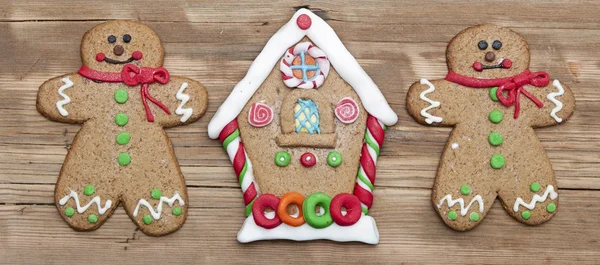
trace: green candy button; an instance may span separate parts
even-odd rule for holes
[[[493,146],[498,146],[502,144],[503,140],[503,138],[501,134],[497,132],[491,132],[488,137],[489,143]]]
[[[67,207],[65,210],[65,215],[69,217],[72,217],[75,213],[75,212],[74,208],[70,207]]]
[[[342,162],[342,157],[340,153],[336,151],[334,151],[329,153],[327,159],[327,163],[332,167],[338,167]]]
[[[495,156],[494,154],[490,160],[490,163],[493,168],[498,169],[502,168],[505,164],[505,160],[503,156],[500,154],[496,154]]]
[[[546,210],[550,213],[552,213],[556,211],[556,204],[554,203],[549,203],[546,208]]]
[[[117,125],[121,126],[125,126],[128,122],[128,116],[126,114],[120,113],[115,116],[115,121]]]
[[[131,158],[129,154],[125,153],[120,153],[118,157],[118,161],[119,165],[124,166],[126,166],[130,164],[131,160]]]
[[[448,214],[448,219],[452,221],[455,221],[458,217],[457,213],[455,212],[457,211],[450,211]]]
[[[118,134],[116,138],[116,142],[120,145],[124,145],[129,143],[130,139],[130,134],[126,132],[122,132]]]
[[[472,212],[469,217],[470,220],[474,222],[476,222],[480,219],[480,215],[478,213],[474,212]]]
[[[88,185],[84,187],[84,192],[83,190],[84,195],[89,196],[90,196],[95,193],[95,189],[92,185]]]
[[[148,225],[152,223],[152,217],[149,215],[145,215],[142,219],[144,223],[144,224]]]
[[[176,207],[172,209],[172,211],[173,215],[177,216],[181,215],[182,211],[183,210],[179,207]]]
[[[538,192],[541,188],[540,184],[537,182],[533,182],[530,186],[531,191],[534,192]]]
[[[497,101],[499,100],[496,93],[497,93],[498,87],[494,87],[490,89],[490,97],[493,101]]]
[[[128,92],[124,89],[120,88],[122,89],[118,89],[114,94],[114,98],[117,103],[121,104],[125,103],[128,99]]]
[[[531,216],[531,212],[527,211],[524,212],[523,211],[521,215],[523,219],[528,220]]]
[[[291,159],[290,153],[283,151],[276,153],[274,161],[276,165],[282,167],[286,166],[290,163]]]
[[[496,124],[500,123],[502,121],[503,117],[503,115],[501,111],[497,110],[492,110],[494,111],[490,112],[489,117],[490,121]]]
[[[471,193],[471,188],[467,185],[462,185],[460,189],[460,190],[463,195],[467,195]]]
[[[88,217],[88,222],[91,223],[97,223],[98,221],[98,216],[94,214],[90,214]]]
[[[158,189],[153,189],[151,192],[151,197],[154,199],[159,200],[162,196],[162,192]]]

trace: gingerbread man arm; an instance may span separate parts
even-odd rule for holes
[[[553,80],[549,85],[543,88],[532,88],[528,90],[544,103],[542,108],[530,108],[526,111],[526,115],[530,118],[532,127],[536,128],[555,125],[565,122],[574,112],[575,104],[574,94],[568,86],[562,83],[557,80]]]
[[[51,120],[68,123],[84,123],[89,117],[88,110],[90,106],[86,106],[87,97],[83,79],[76,72],[53,78],[43,83],[40,87],[38,93],[36,106],[39,113]]]
[[[456,85],[445,80],[432,80],[422,79],[418,82],[415,82],[410,88],[407,97],[407,108],[412,117],[418,122],[425,125],[440,126],[452,126],[458,123],[458,114],[454,113],[460,106],[456,105],[458,101],[454,100],[455,95],[451,91]]]
[[[206,111],[208,103],[208,96],[206,88],[200,83],[194,80],[182,77],[171,76],[169,83],[164,85],[160,88],[151,90],[152,95],[161,100],[170,110],[172,114],[168,115],[161,111],[156,111],[153,113],[158,113],[157,121],[164,127],[173,127],[191,123],[200,119]]]

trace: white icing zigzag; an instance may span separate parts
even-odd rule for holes
[[[140,206],[144,206],[148,208],[152,217],[156,220],[160,219],[162,211],[163,203],[167,203],[171,208],[176,200],[181,205],[185,205],[184,201],[183,200],[179,195],[180,194],[176,193],[170,198],[163,196],[161,197],[155,213],[154,209],[150,203],[149,203],[144,199],[140,199],[133,213],[133,215],[135,218],[138,214]]]
[[[531,210],[535,209],[536,203],[541,202],[539,203],[546,201],[547,197],[550,196],[550,199],[553,200],[557,198],[558,196],[557,192],[555,192],[554,188],[552,185],[548,185],[543,195],[541,196],[537,194],[534,195],[530,203],[529,204],[525,204],[525,203],[519,196],[516,200],[514,206],[514,212],[518,212],[519,210],[519,206],[521,205],[525,207],[530,210]]]
[[[563,108],[563,103],[555,98],[558,96],[560,96],[564,95],[564,89],[558,80],[554,80],[553,83],[552,83],[554,87],[558,89],[558,92],[554,92],[547,95],[548,99],[555,104],[555,106],[552,110],[551,112],[551,116],[559,123],[561,123],[563,119],[559,117],[555,114],[558,112]]]
[[[476,195],[470,202],[466,207],[463,198],[459,198],[455,200],[452,199],[452,195],[448,194],[440,200],[439,204],[437,205],[438,209],[442,207],[442,206],[445,200],[448,204],[448,208],[453,206],[457,203],[460,205],[461,209],[461,216],[465,216],[467,213],[472,204],[476,202],[479,204],[479,211],[483,213],[484,209],[483,199],[480,195]]]
[[[176,98],[182,102],[180,104],[174,112],[178,115],[183,115],[179,121],[184,122],[188,120],[192,114],[194,109],[190,108],[185,108],[184,110],[183,106],[189,101],[190,97],[188,94],[183,94],[183,91],[188,87],[188,83],[184,82],[181,86],[176,95]]]
[[[105,206],[101,208],[101,201],[100,196],[97,196],[92,199],[89,203],[84,206],[81,206],[80,203],[77,192],[74,191],[70,189],[71,192],[60,200],[59,203],[61,206],[66,204],[70,198],[74,199],[76,204],[77,212],[81,214],[82,213],[86,211],[92,204],[96,204],[98,208],[98,213],[101,215],[105,213],[112,205],[112,201],[110,200],[106,200]]]
[[[421,79],[420,82],[421,84],[430,86],[429,87],[429,88],[421,93],[420,95],[420,99],[430,103],[430,106],[421,110],[420,114],[424,117],[426,117],[425,121],[429,124],[431,124],[434,122],[440,122],[444,119],[443,118],[431,115],[426,112],[429,110],[440,106],[440,102],[436,101],[434,101],[426,97],[425,95],[431,93],[435,91],[435,86],[426,79]]]
[[[73,82],[68,78],[70,77],[66,77],[61,79],[61,81],[65,84],[58,89],[58,94],[64,98],[58,102],[57,101],[56,106],[62,116],[68,116],[68,112],[62,107],[70,102],[70,97],[62,92],[67,89],[73,86]]]

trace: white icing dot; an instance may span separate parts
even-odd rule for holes
[[[284,162],[285,160],[284,156],[283,158],[282,156],[280,159],[281,162]]]
[[[332,157],[332,161],[336,161],[338,159],[336,157]]]
[[[311,159],[310,155],[309,157],[308,155],[306,158],[306,161],[310,161]]]
[[[458,143],[454,143],[451,145],[452,149],[456,149],[460,146],[459,145]]]

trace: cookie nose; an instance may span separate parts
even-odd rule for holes
[[[495,53],[491,52],[487,52],[485,55],[485,60],[489,62],[490,62],[494,61],[495,57]]]
[[[122,55],[124,52],[124,48],[120,45],[116,45],[113,49],[113,53],[118,56]]]

